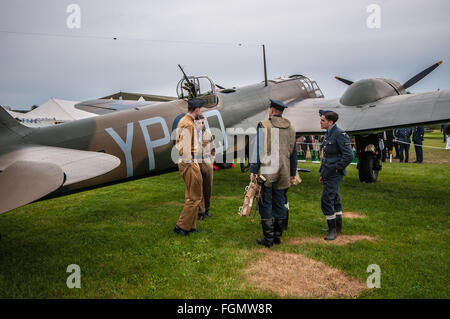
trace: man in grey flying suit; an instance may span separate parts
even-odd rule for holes
[[[413,132],[412,139],[414,143],[415,150],[416,156],[416,161],[413,163],[422,163],[423,161],[423,151],[422,146],[424,138],[424,126],[417,126],[419,127],[414,127]]]
[[[319,182],[323,184],[323,191],[321,201],[321,207],[323,212],[326,217],[328,225],[328,233],[324,240],[332,240],[336,239],[338,233],[342,233],[342,207],[339,192],[339,186],[343,178],[346,174],[346,167],[352,162],[353,154],[349,136],[343,130],[336,126],[338,118],[338,114],[331,111],[325,111],[319,110],[321,128],[327,130],[324,136],[322,145],[324,157],[321,166],[319,170],[320,174]]]
[[[396,142],[397,140],[399,144],[400,154],[400,162],[403,162],[408,163],[409,161],[409,152],[411,140],[412,130],[412,128],[400,128],[402,129],[398,129],[394,130],[393,134]]]
[[[256,149],[257,158],[255,162],[250,164],[250,178],[253,180],[256,174],[261,173],[266,179],[261,190],[261,198],[259,204],[259,210],[264,238],[256,240],[258,244],[270,247],[274,244],[280,244],[283,230],[287,229],[288,216],[288,206],[287,191],[291,185],[295,180],[297,169],[297,152],[296,145],[295,130],[290,121],[282,117],[282,113],[287,106],[282,102],[278,100],[270,99],[269,119],[260,122],[258,125]],[[265,150],[263,145],[267,145]],[[266,156],[270,153],[270,157]]]

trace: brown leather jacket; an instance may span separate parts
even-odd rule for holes
[[[176,132],[177,139],[176,140],[176,147],[178,150],[181,157],[179,161],[183,161],[186,163],[192,163],[193,159],[192,154],[197,152],[199,148],[198,138],[197,133],[195,129],[194,121],[193,117],[187,114],[179,121]]]

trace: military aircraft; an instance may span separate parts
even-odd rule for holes
[[[318,84],[307,76],[295,75],[237,88],[226,89],[217,85],[207,76],[184,76],[177,84],[177,100],[157,103],[150,102],[99,100],[80,103],[77,107],[86,110],[96,110],[103,115],[48,127],[34,129],[23,126],[12,118],[4,109],[0,107],[0,214],[34,201],[44,198],[53,197],[88,189],[164,173],[178,169],[172,158],[174,131],[178,122],[187,111],[187,98],[194,96],[206,100],[202,110],[207,128],[215,129],[221,136],[215,140],[218,157],[236,156],[239,147],[226,135],[229,128],[239,128],[241,133],[233,133],[245,136],[247,128],[255,128],[258,122],[266,117],[270,98],[281,100],[289,106],[284,115],[293,123],[299,135],[324,133],[319,124],[319,109],[335,110],[340,115],[339,126],[356,136],[360,176],[373,182],[382,166],[379,160],[381,131],[392,128],[450,121],[450,91],[404,95],[406,86],[390,79],[370,79],[351,83],[341,99],[325,100]],[[425,74],[419,76],[414,78],[417,83]]]

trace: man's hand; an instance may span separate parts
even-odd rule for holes
[[[322,185],[323,184],[323,180],[322,176],[320,176],[319,181]]]
[[[293,184],[295,182],[296,178],[296,176],[290,176],[290,183]]]
[[[252,173],[250,173],[250,180],[255,180],[256,178],[256,174]]]

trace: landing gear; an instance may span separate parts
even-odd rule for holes
[[[377,161],[377,156],[375,152],[371,151],[365,151],[360,158],[359,171],[359,177],[361,182],[371,183],[376,181],[378,177],[379,169],[381,169],[381,164],[378,170],[373,168],[376,167]]]
[[[370,183],[376,182],[378,177],[379,172],[382,168],[381,162],[384,156],[383,155],[384,146],[383,137],[383,133],[379,134],[371,134],[366,136],[356,135],[355,138],[358,161],[357,169],[359,170],[359,178],[361,182]]]

